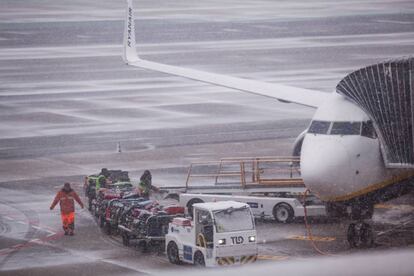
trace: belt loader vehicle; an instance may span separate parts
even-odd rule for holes
[[[248,204],[232,201],[224,201],[220,202],[198,203],[193,205],[193,220],[186,218],[174,218],[169,225],[168,232],[165,238],[166,251],[169,261],[174,264],[187,263],[203,266],[211,267],[221,265],[225,265],[242,264],[256,261],[258,252],[256,237],[255,220]]]
[[[192,213],[192,209],[195,203],[226,201],[231,200],[248,204],[250,207],[254,216],[261,219],[273,219],[278,222],[283,223],[287,223],[291,222],[296,218],[305,216],[304,204],[307,204],[307,216],[312,217],[320,217],[326,215],[326,209],[324,205],[320,204],[310,204],[310,202],[301,202],[300,198],[260,196],[221,195],[219,194],[196,194],[184,193],[179,195],[179,201],[181,206],[186,206],[190,214]]]
[[[307,215],[312,217],[317,216],[326,216],[326,206],[313,195],[307,195],[306,200],[304,196],[306,189],[300,175],[300,160],[296,157],[252,157],[250,158],[224,158],[217,162],[213,161],[192,163],[188,172],[186,186],[182,188],[174,187],[169,187],[169,196],[180,201],[180,205],[188,208],[188,213],[192,215],[192,205],[196,203],[232,200],[249,204],[255,217],[265,219],[274,219],[279,222],[286,223],[293,221],[297,217],[304,217],[306,204]]]

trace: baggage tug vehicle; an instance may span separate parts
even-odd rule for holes
[[[256,237],[256,230],[254,218],[250,208],[248,204],[232,201],[224,201],[220,202],[197,203],[193,205],[193,220],[186,218],[174,218],[170,224],[166,238],[166,253],[170,262],[174,264],[188,263],[200,266],[211,267],[223,265],[243,264],[256,261],[258,253]]]

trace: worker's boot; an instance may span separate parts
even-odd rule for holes
[[[71,223],[68,228],[68,232],[70,236],[73,236],[74,234],[74,223]]]

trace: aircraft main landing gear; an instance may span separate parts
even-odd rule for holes
[[[360,222],[350,223],[350,224],[348,228],[347,235],[347,239],[350,246],[350,247],[355,248],[365,248],[372,247],[374,243],[374,233],[370,224],[367,223],[362,221],[358,221]]]

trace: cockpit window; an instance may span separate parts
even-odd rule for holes
[[[308,133],[319,134],[327,134],[330,126],[330,122],[324,121],[312,121],[312,122],[309,128]]]
[[[358,122],[335,122],[321,121],[313,120],[308,130],[308,133],[316,134],[335,135],[359,135],[370,138],[375,139],[377,138],[373,123],[372,121]]]
[[[362,122],[362,127],[361,136],[362,136],[375,139],[377,136],[374,128],[373,123],[372,121]]]
[[[361,131],[361,123],[359,122],[334,122],[330,133],[332,135],[360,135]]]

